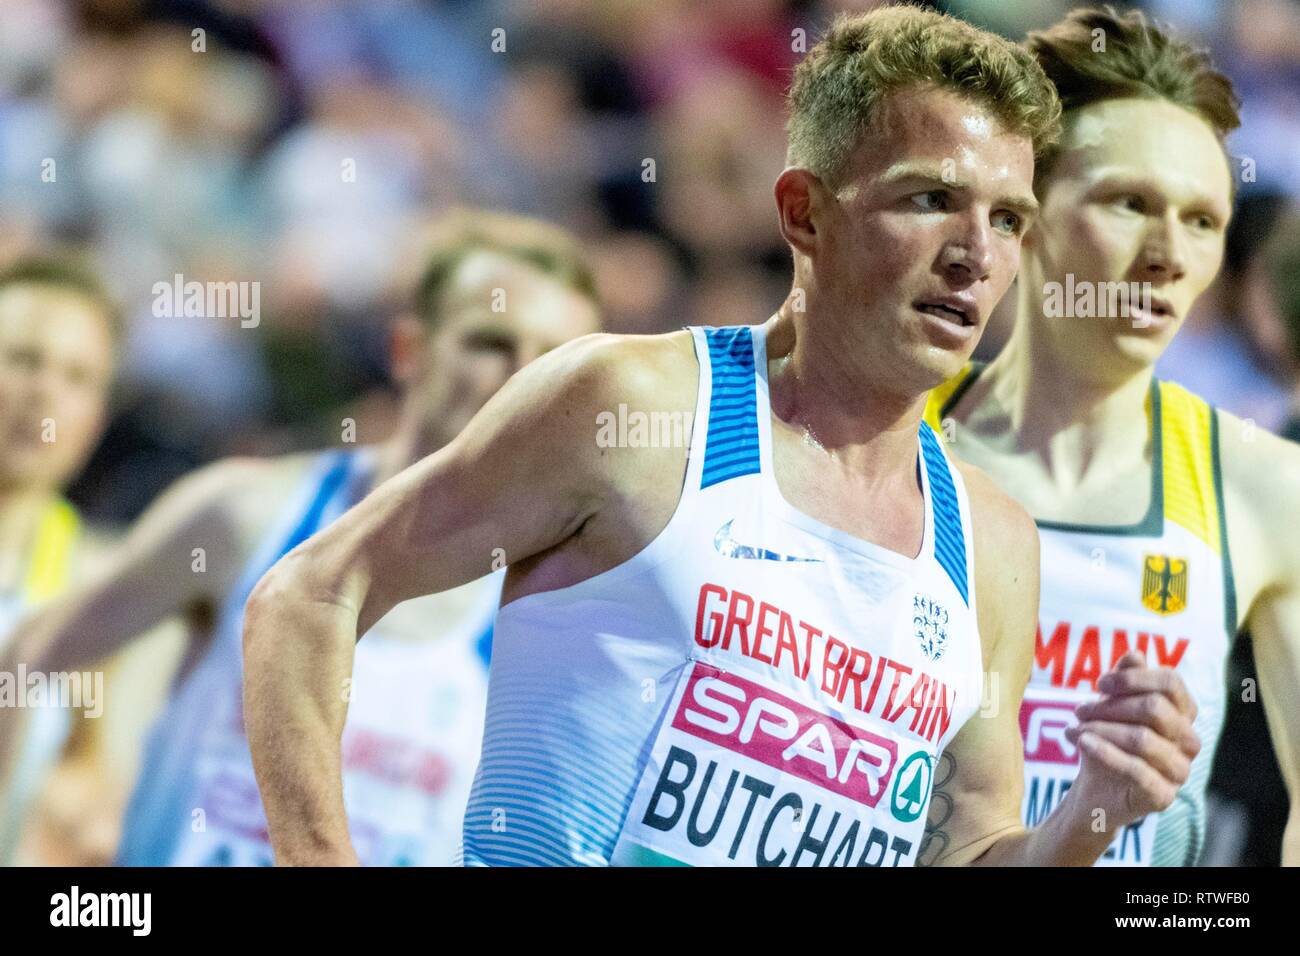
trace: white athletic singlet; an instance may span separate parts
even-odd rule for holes
[[[422,600],[408,602],[380,621],[357,645],[342,747],[344,795],[353,844],[363,865],[450,865],[455,857],[464,807],[478,755],[486,687],[486,660],[503,574],[495,574],[467,586],[476,589],[467,613],[451,623],[429,614],[428,626],[443,632],[435,639],[421,641],[386,634],[397,614],[419,613]],[[210,648],[177,689],[150,736],[141,775],[127,813],[119,859],[121,865],[271,865],[273,857],[244,729],[242,709],[242,631],[244,603],[253,586],[277,559],[341,514],[369,490],[373,473],[372,455],[359,451],[322,454],[286,515],[285,523],[272,531],[223,608]]]
[[[1034,665],[1019,719],[1025,742],[1025,791],[1021,814],[1027,826],[1037,825],[1060,803],[1079,770],[1079,753],[1063,732],[1077,722],[1073,710],[1079,703],[1096,697],[1096,683],[1129,649],[1143,652],[1149,665],[1176,668],[1199,709],[1193,726],[1203,745],[1172,807],[1123,828],[1097,865],[1196,865],[1204,843],[1206,788],[1225,714],[1225,668],[1237,621],[1220,474],[1217,415],[1203,400],[1172,383],[1153,381],[1147,405],[1153,448],[1151,495],[1147,516],[1136,525],[1108,527],[1038,521],[1041,541],[1041,599]],[[974,365],[933,393],[926,418],[936,428],[983,368]]]
[[[679,430],[691,443],[682,497],[666,528],[633,559],[579,584],[514,600],[498,613],[482,756],[464,823],[464,862],[469,865],[911,865],[919,852],[937,755],[980,705],[982,658],[975,617],[969,508],[961,479],[929,429],[921,425],[917,441],[917,476],[925,501],[924,542],[915,560],[861,540],[799,512],[784,500],[774,480],[764,327],[692,329],[700,371],[695,423]]]

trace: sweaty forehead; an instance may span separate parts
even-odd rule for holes
[[[449,277],[443,293],[444,304],[448,307],[475,304],[489,300],[498,288],[507,292],[534,293],[555,282],[537,267],[504,254],[489,250],[473,250],[463,258]]]
[[[960,165],[983,159],[1009,161],[1016,152],[1032,159],[1032,145],[1028,138],[1010,132],[989,106],[947,90],[919,87],[894,92],[883,98],[866,133],[859,159],[864,170],[883,171],[901,162],[952,159]]]
[[[558,336],[560,341],[597,330],[599,326],[598,312],[594,303],[559,279],[537,267],[497,252],[480,250],[471,253],[462,260],[444,288],[442,300],[443,325],[456,325],[467,322],[504,330],[529,331],[542,336]]]
[[[0,288],[0,338],[6,341],[48,342],[90,340],[108,339],[108,323],[99,305],[76,290],[55,286],[32,284],[15,284]]]
[[[1164,100],[1124,99],[1099,102],[1070,112],[1065,119],[1059,159],[1054,174],[1072,174],[1092,178],[1109,173],[1145,177],[1228,199],[1231,173],[1225,152],[1210,126],[1197,115]]]

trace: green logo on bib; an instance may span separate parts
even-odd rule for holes
[[[890,799],[892,815],[902,822],[914,822],[921,814],[926,804],[932,780],[932,757],[924,751],[917,751],[906,759],[896,775]]]

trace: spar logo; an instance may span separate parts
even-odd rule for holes
[[[891,795],[891,811],[894,817],[902,822],[908,823],[918,819],[927,805],[933,774],[933,757],[924,751],[917,751],[908,757],[903,763],[896,777]]]
[[[696,663],[672,725],[675,729],[743,755],[874,809],[887,789],[897,758],[897,743],[809,708],[780,693],[739,676]]]
[[[1024,700],[1020,712],[1020,725],[1025,747],[1025,759],[1032,761],[1076,765],[1079,761],[1078,749],[1065,735],[1066,730],[1078,723],[1073,706],[1062,702]]]

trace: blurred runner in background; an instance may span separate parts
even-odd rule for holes
[[[600,330],[593,281],[572,237],[538,221],[468,209],[449,218],[439,229],[419,282],[415,314],[396,321],[391,336],[392,372],[404,395],[399,429],[383,444],[271,458],[223,460],[182,480],[146,511],[99,579],[21,628],[4,670],[87,667],[169,616],[186,617],[191,637],[168,705],[149,738],[145,760],[123,827],[119,862],[125,865],[255,865],[273,862],[243,729],[240,633],[246,593],[271,564],[398,471],[448,443],[518,367],[572,338]],[[352,679],[339,679],[337,694],[351,702],[343,745],[349,825],[364,863],[375,865],[434,865],[451,863],[479,753],[492,622],[498,602],[503,561],[463,588],[394,608],[357,652]],[[352,441],[356,423],[342,422],[342,441]]]
[[[6,647],[18,616],[50,601],[104,558],[108,541],[84,528],[77,511],[63,496],[64,489],[84,466],[105,427],[119,321],[117,309],[95,275],[69,254],[27,254],[0,270],[0,513],[0,650]],[[13,677],[0,709],[13,713],[20,705],[30,717],[30,733],[7,741],[0,762],[12,766],[10,785],[0,789],[0,860],[12,861],[21,838],[25,840],[17,862],[93,865],[105,862],[112,851],[113,835],[128,785],[107,758],[102,715],[106,699],[103,670],[69,691],[74,708],[36,706],[27,680]],[[34,825],[23,835],[21,822],[30,812]],[[39,678],[42,688],[58,686],[46,676]]]

